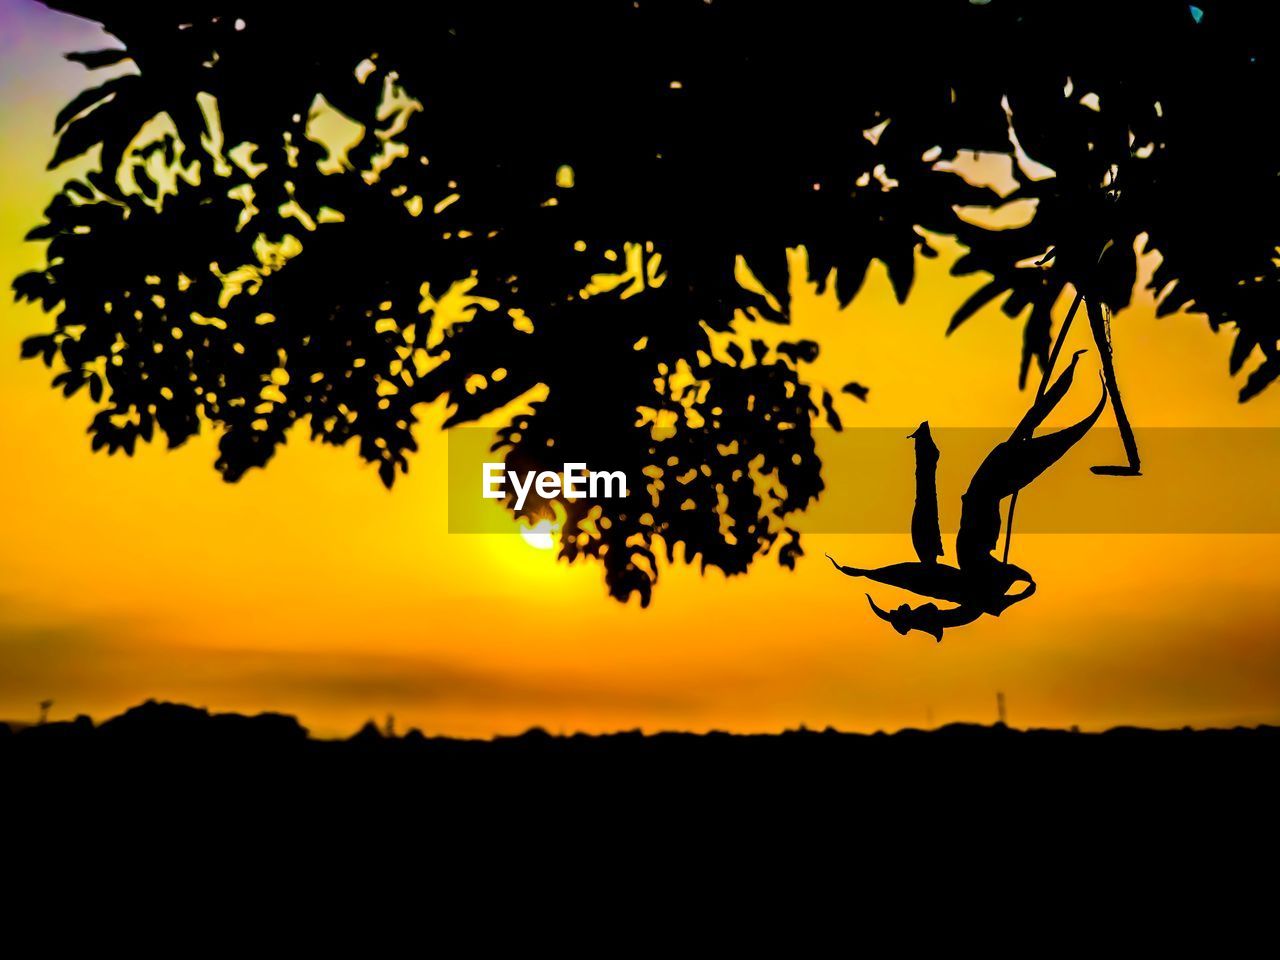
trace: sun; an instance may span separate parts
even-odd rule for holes
[[[520,527],[520,533],[525,542],[538,550],[550,550],[554,548],[556,535],[560,528],[560,524],[550,519],[545,518],[540,520],[532,527],[522,523]]]

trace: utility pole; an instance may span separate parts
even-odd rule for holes
[[[1005,697],[1003,692],[998,691],[996,695],[998,716],[998,723],[1003,726],[1007,726],[1007,718]]]

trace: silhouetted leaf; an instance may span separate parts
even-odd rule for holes
[[[1258,345],[1258,341],[1252,336],[1247,334],[1243,331],[1239,331],[1233,343],[1229,359],[1229,371],[1233,376],[1240,370],[1252,352]]]
[[[997,283],[988,283],[973,294],[954,313],[946,331],[949,334],[953,332],[962,324],[990,302],[1006,292]]]
[[[1249,375],[1245,384],[1240,391],[1239,398],[1241,402],[1249,400],[1275,381],[1280,375],[1280,355],[1271,355]]]
[[[54,121],[54,134],[59,133],[79,114],[109,97],[114,96],[117,90],[127,88],[129,81],[137,81],[132,77],[118,77],[107,81],[102,85],[84,90],[74,97],[59,112]]]
[[[95,69],[116,64],[131,59],[126,49],[107,48],[93,51],[73,52],[65,54],[65,58],[70,61],[79,63],[88,69]]]

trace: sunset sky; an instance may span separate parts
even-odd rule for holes
[[[213,471],[216,437],[207,432],[176,451],[144,447],[132,458],[90,453],[88,397],[63,400],[42,364],[18,361],[19,341],[49,325],[39,310],[4,297],[0,310],[0,719],[32,719],[44,697],[56,700],[51,716],[108,715],[148,698],[174,699],[218,709],[286,711],[321,735],[347,734],[371,716],[432,733],[485,736],[540,725],[552,730],[668,729],[766,731],[799,725],[864,730],[994,719],[996,690],[1005,692],[1012,724],[1100,727],[1126,723],[1166,726],[1280,722],[1280,535],[1033,535],[1015,536],[1012,560],[1035,572],[1040,592],[1004,615],[951,633],[940,646],[919,632],[902,638],[868,613],[860,584],[834,573],[822,553],[865,566],[910,558],[907,535],[805,534],[805,556],[791,573],[765,557],[745,578],[664,567],[649,610],[608,600],[599,567],[559,563],[518,536],[447,534],[444,411],[426,412],[411,470],[389,494],[353,449],[321,448],[298,431],[269,467],[229,486]],[[848,427],[1005,426],[1016,422],[1029,400],[1015,384],[1022,326],[989,307],[950,338],[942,336],[950,313],[984,278],[947,275],[958,248],[943,239],[941,259],[918,261],[919,279],[907,306],[898,307],[880,265],[848,310],[797,285],[796,332],[824,345],[812,378],[835,386],[854,379],[872,387],[868,404],[845,396],[841,412]],[[54,114],[87,80],[61,53],[107,45],[97,28],[24,0],[0,0],[0,273],[4,280],[44,262],[41,247],[21,240],[66,175],[47,172]],[[1202,317],[1180,314],[1159,320],[1145,291],[1113,324],[1121,384],[1137,426],[1280,427],[1280,389],[1240,406],[1227,370],[1230,336],[1213,336]],[[1093,386],[1070,399],[1074,416],[1097,400]],[[1095,484],[1143,484],[1145,479],[1092,479]]]

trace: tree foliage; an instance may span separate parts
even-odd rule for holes
[[[389,487],[408,466],[418,405],[442,400],[452,425],[476,422],[536,389],[546,395],[495,437],[513,469],[545,469],[575,458],[646,478],[625,501],[567,503],[562,554],[600,559],[612,594],[648,602],[661,549],[736,574],[765,552],[792,566],[801,546],[788,521],[823,489],[811,425],[840,422],[830,390],[805,376],[821,346],[797,339],[772,347],[753,328],[789,322],[787,249],[804,246],[812,278],[848,304],[877,259],[903,301],[932,234],[955,235],[967,250],[953,271],[991,277],[952,317],[952,329],[992,301],[1026,325],[1020,379],[1049,356],[1052,306],[1068,285],[1117,310],[1131,298],[1139,237],[1164,257],[1153,279],[1163,313],[1187,307],[1236,330],[1231,372],[1249,367],[1242,400],[1280,377],[1275,314],[1278,168],[1259,94],[1275,89],[1274,15],[1261,4],[999,0],[840,5],[804,0],[774,6],[731,0],[392,3],[303,13],[295,4],[188,0],[160,7],[63,0],[52,6],[101,22],[123,47],[69,55],[89,69],[127,69],[75,97],[57,116],[54,167],[93,151],[98,162],[55,195],[31,239],[48,241],[47,267],[16,279],[15,292],[54,313],[54,329],[22,346],[58,371],[53,384],[69,395],[86,388],[99,408],[90,428],[94,447],[128,452],[159,434],[176,447],[209,423],[220,433],[217,469],[230,481],[267,462],[298,420],[322,443],[356,443]],[[973,152],[1014,156],[1018,188],[1002,197],[957,172]],[[1030,201],[1036,212],[1024,227],[989,230],[964,212]],[[761,285],[740,282],[744,262]]]

